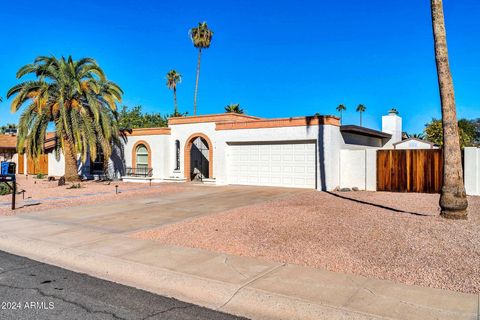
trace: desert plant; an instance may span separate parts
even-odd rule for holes
[[[97,158],[97,149],[100,147],[106,159],[110,157],[113,143],[120,143],[121,134],[117,124],[116,102],[120,101],[123,93],[120,87],[107,79],[103,71],[93,59],[85,58],[75,61],[72,57],[66,58],[45,57],[41,56],[35,59],[33,63],[20,68],[17,73],[18,79],[28,75],[36,76],[36,80],[27,80],[11,88],[7,94],[8,98],[15,96],[11,104],[11,112],[17,112],[23,105],[27,105],[20,118],[17,143],[17,149],[23,153],[25,149],[30,158],[35,159],[44,152],[43,148],[46,137],[46,129],[53,123],[58,141],[57,152],[61,149],[65,157],[65,177],[67,181],[79,181],[77,158],[80,153],[82,163],[86,163],[88,153],[93,160]]]
[[[194,95],[194,116],[196,115],[197,109],[197,100],[199,79],[202,49],[206,49],[210,47],[211,42],[213,35],[213,31],[209,29],[206,22],[198,23],[198,27],[191,28],[189,32],[190,37],[193,43],[194,47],[198,49],[197,67],[196,78],[195,90]]]
[[[362,116],[363,112],[367,111],[366,110],[366,106],[362,105],[364,104],[359,104],[356,109],[357,113],[358,111],[360,115],[360,126],[362,126]]]
[[[176,71],[177,70],[170,70],[167,74],[166,76],[167,82],[166,84],[169,89],[173,90],[174,102],[174,113],[175,115],[179,114],[177,101],[176,90],[177,86],[181,81],[181,74]]]
[[[458,124],[456,114],[456,107],[453,83],[449,62],[445,23],[444,19],[443,4],[443,0],[431,0],[431,7],[434,42],[436,64],[441,104],[443,135],[443,182],[440,199],[441,215],[446,218],[467,219],[467,209],[468,205],[463,178],[463,173]]]
[[[340,114],[340,123],[342,123],[343,117],[343,111],[346,111],[346,106],[342,104],[340,104],[336,109]]]
[[[236,103],[238,104],[230,104],[225,107],[225,112],[228,113],[232,113],[243,114],[244,112],[244,111],[240,106],[240,104]]]

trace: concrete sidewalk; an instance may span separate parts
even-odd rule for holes
[[[291,265],[285,265],[253,259],[209,252],[201,250],[159,245],[153,241],[133,239],[120,235],[70,228],[50,222],[30,221],[17,217],[0,217],[0,249],[6,251],[105,279],[132,286],[225,312],[257,319],[461,319],[478,320],[478,296],[433,289],[395,284],[391,282],[377,280]]]
[[[139,229],[140,221],[122,218],[120,207],[127,211],[125,204],[119,203],[117,220],[99,217],[99,212],[114,212],[112,205],[77,208],[41,213],[0,217],[0,249],[12,253],[105,279],[225,312],[254,319],[460,319],[479,320],[479,296],[436,289],[398,284],[391,282],[303,267],[217,253],[202,250],[162,245],[157,242],[130,238],[129,233]],[[179,216],[179,212],[173,212],[161,223],[169,223]],[[83,210],[85,214],[75,216],[74,210]],[[267,198],[281,196],[271,193],[264,193]],[[168,201],[163,199],[163,207],[168,209]],[[130,204],[138,209],[141,201]],[[240,191],[236,190],[233,195],[236,199]],[[158,221],[151,217],[147,222]]]

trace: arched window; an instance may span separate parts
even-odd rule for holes
[[[142,144],[141,144],[137,146],[136,151],[136,167],[139,168],[147,170],[149,163],[149,157],[148,150],[146,146]]]
[[[175,141],[176,155],[176,163],[175,170],[180,170],[180,141],[178,140]]]

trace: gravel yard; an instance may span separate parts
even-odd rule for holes
[[[283,199],[236,209],[134,234],[136,238],[155,239],[162,243],[210,250],[326,269],[338,272],[349,273],[410,284],[440,288],[470,293],[480,293],[480,197],[470,197],[469,221],[446,220],[439,217],[438,195],[373,192],[348,192],[342,193],[306,192]]]
[[[49,182],[45,179],[35,179],[32,175],[27,178],[23,175],[17,175],[17,190],[25,190],[25,202],[21,194],[17,194],[16,199],[18,209],[14,211],[11,210],[11,195],[0,196],[0,215],[10,215],[27,212],[40,211],[57,208],[87,204],[93,204],[100,201],[102,202],[135,197],[151,197],[164,192],[177,192],[181,190],[185,190],[185,187],[177,184],[157,184],[153,183],[152,185],[141,183],[126,183],[119,181],[109,182],[90,181],[80,182],[81,188],[70,188],[71,184],[58,187],[58,181]],[[115,185],[118,185],[118,193],[117,195]]]

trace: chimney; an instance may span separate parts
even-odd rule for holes
[[[391,139],[385,144],[385,147],[391,146],[394,143],[402,141],[402,118],[398,114],[400,113],[393,107],[386,116],[382,116],[382,132],[384,132],[392,135]]]

